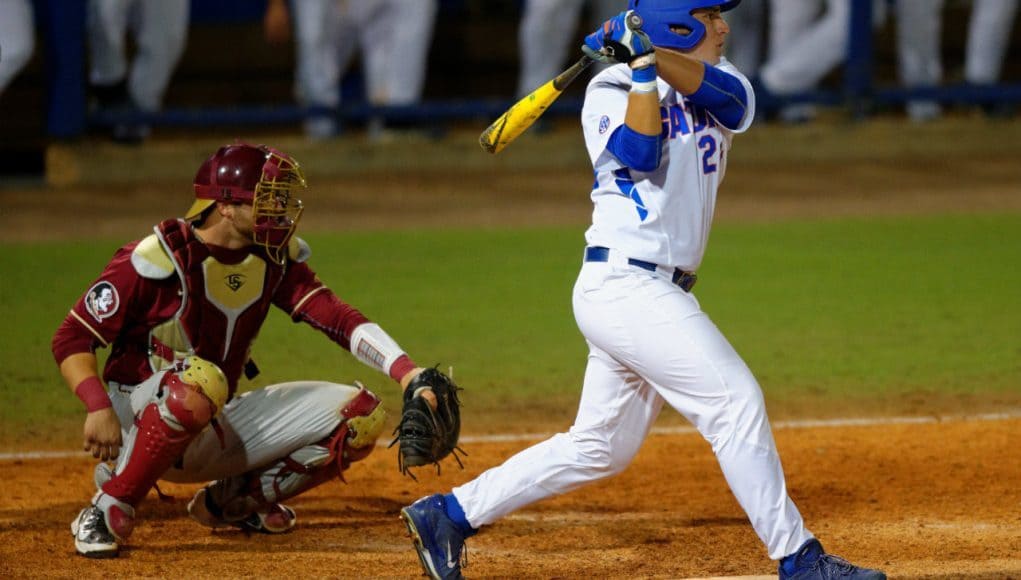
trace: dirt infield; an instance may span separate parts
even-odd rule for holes
[[[445,491],[528,445],[530,441],[466,444],[469,455],[465,472],[448,465],[441,477],[421,469],[419,484],[399,475],[392,450],[380,449],[348,471],[348,485],[332,482],[291,502],[299,515],[299,527],[284,536],[248,536],[233,530],[211,532],[187,518],[184,505],[196,487],[166,484],[162,490],[175,498],[172,503],[158,500],[153,492],[140,509],[141,522],[120,560],[92,561],[75,556],[68,525],[91,492],[91,458],[0,462],[6,485],[0,504],[0,575],[7,577],[205,577],[412,578],[419,574],[418,564],[397,514],[401,506],[428,492]],[[792,495],[813,532],[835,551],[852,560],[883,568],[894,578],[1021,578],[1021,466],[1016,448],[1021,418],[992,421],[955,421],[850,427],[778,428],[776,434]],[[672,578],[771,574],[776,570],[726,486],[708,445],[695,434],[653,435],[630,468],[620,476],[513,514],[469,541],[469,578]]]
[[[210,532],[187,518],[184,504],[197,487],[168,484],[161,489],[176,501],[160,501],[153,492],[140,509],[140,525],[118,561],[90,561],[76,556],[68,524],[92,493],[91,457],[0,460],[6,491],[0,495],[0,577],[209,577],[412,578],[420,571],[397,513],[417,497],[467,481],[533,441],[469,442],[465,471],[448,464],[441,477],[421,469],[418,484],[398,474],[393,450],[380,449],[347,472],[348,485],[332,482],[292,502],[299,515],[299,527],[284,536],[248,536],[233,530]],[[1021,417],[993,420],[941,420],[863,425],[778,428],[775,433],[792,495],[810,527],[831,550],[852,560],[884,569],[894,578],[1021,578]],[[708,445],[693,433],[653,435],[625,474],[515,513],[470,541],[467,576],[477,578],[673,578],[775,574],[775,569],[726,485]],[[718,207],[718,220],[758,221],[790,218],[994,211],[1021,212],[1021,122],[992,127],[992,122],[968,117],[923,127],[881,122],[859,126],[781,128],[752,133],[737,142]],[[268,138],[306,164],[312,184],[302,227],[309,231],[326,229],[579,224],[579,237],[592,209],[585,192],[591,180],[576,131],[524,139],[501,158],[486,158],[470,139],[443,146],[417,142],[388,144],[369,149],[354,139],[326,146]],[[219,137],[191,142],[156,141],[137,151],[89,144],[53,150],[50,186],[0,186],[0,243],[100,237],[128,240],[143,234],[152,223],[186,209],[190,188],[186,178]],[[906,401],[879,414],[974,413],[1021,404],[1021,390],[996,401],[938,400]],[[808,409],[780,409],[779,417],[817,418]],[[529,425],[518,429],[557,431],[567,424]],[[840,409],[847,416],[871,415],[869,407]]]

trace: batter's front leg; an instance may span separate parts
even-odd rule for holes
[[[492,523],[511,512],[543,499],[568,492],[585,484],[620,473],[632,462],[664,402],[647,383],[597,348],[591,347],[578,414],[575,423],[567,433],[562,433],[520,452],[499,466],[485,472],[474,480],[452,490],[470,523],[475,528]]]

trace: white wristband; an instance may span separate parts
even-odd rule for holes
[[[658,83],[656,79],[652,81],[640,82],[633,82],[630,91],[636,93],[649,93],[657,91],[658,87]]]
[[[399,357],[405,353],[393,339],[375,323],[363,323],[353,330],[350,342],[351,353],[360,361],[384,373],[389,373],[390,367]]]

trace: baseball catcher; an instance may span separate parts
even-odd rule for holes
[[[452,453],[459,466],[464,467],[457,453],[465,453],[457,446],[460,429],[460,404],[457,393],[460,389],[451,378],[434,368],[427,368],[412,380],[404,391],[402,414],[399,424],[394,431],[395,437],[390,446],[399,443],[398,465],[402,473],[416,479],[408,468],[431,464],[435,464],[439,473],[439,461]]]
[[[310,325],[371,368],[408,389],[405,417],[402,422],[400,469],[441,459],[456,447],[459,421],[456,387],[437,370],[420,368],[388,333],[330,290],[309,265],[310,247],[294,234],[304,208],[297,194],[306,187],[302,169],[291,156],[270,147],[238,143],[222,147],[199,167],[193,182],[195,200],[183,219],[168,219],[156,225],[148,236],[123,246],[68,313],[53,339],[52,351],[65,381],[87,409],[83,432],[84,449],[103,461],[117,460],[115,468],[101,462],[95,471],[96,494],[70,525],[78,554],[93,558],[115,557],[137,524],[137,508],[158,480],[204,484],[187,505],[191,518],[210,528],[227,527],[270,534],[287,532],[296,525],[297,513],[284,502],[336,478],[372,451],[384,429],[386,415],[380,398],[364,387],[321,380],[297,380],[239,394],[239,383],[258,374],[252,346],[270,309],[279,308],[294,321]],[[104,346],[112,349],[101,375],[95,352]]]

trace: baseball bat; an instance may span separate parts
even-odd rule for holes
[[[594,62],[589,56],[585,55],[558,76],[537,89],[514,104],[495,121],[480,135],[479,141],[482,148],[488,153],[497,154],[529,128],[578,76]]]

